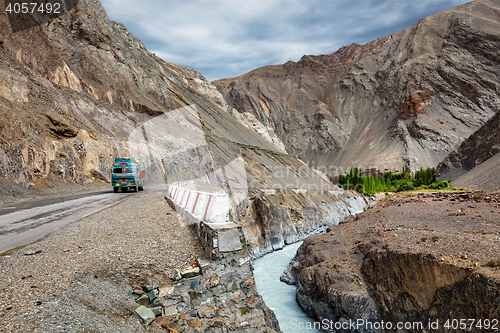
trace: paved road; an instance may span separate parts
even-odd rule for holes
[[[113,193],[113,190],[108,191],[88,193],[76,195],[25,202],[4,205],[0,205],[0,252],[16,247],[22,246],[33,242],[44,237],[58,228],[72,221],[118,202],[149,191],[156,190],[166,189],[166,185],[155,185],[147,188],[142,192]]]

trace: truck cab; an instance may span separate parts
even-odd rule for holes
[[[125,193],[128,189],[132,189],[135,191],[143,190],[144,186],[145,176],[145,169],[144,162],[140,160],[133,158],[115,158],[115,160],[111,171],[112,175],[112,184],[114,192],[117,193],[120,189]]]

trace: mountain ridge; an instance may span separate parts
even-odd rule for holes
[[[233,119],[227,112],[225,103],[218,92],[201,74],[190,68],[169,63],[157,57],[146,49],[143,43],[126,30],[123,24],[110,21],[99,1],[80,1],[77,6],[66,15],[34,28],[12,33],[6,13],[0,14],[0,39],[3,43],[3,51],[0,55],[3,81],[0,87],[0,105],[3,115],[0,152],[1,165],[0,173],[3,177],[22,184],[33,186],[50,178],[55,178],[87,184],[98,174],[104,180],[109,178],[110,157],[126,153],[128,136],[134,128],[154,117],[165,114],[171,110],[190,105],[197,105],[205,117],[204,126],[209,136],[222,137],[235,143],[260,147],[271,152],[280,152],[272,143],[260,136],[253,135],[246,127]],[[225,127],[218,126],[213,117],[226,120]]]
[[[282,65],[262,67],[236,78],[213,81],[229,105],[240,112],[251,112],[265,125],[271,126],[285,145],[288,152],[331,175],[347,170],[351,166],[375,167],[381,171],[401,169],[404,164],[409,164],[412,171],[422,167],[434,167],[470,135],[494,115],[498,107],[499,56],[500,4],[496,1],[476,1],[424,18],[409,28],[361,46],[353,44],[329,55],[305,56],[296,63],[290,61]],[[426,112],[406,120],[401,118],[401,106],[405,97],[421,89],[432,97],[430,104],[423,106]],[[320,60],[331,59],[343,59],[342,68],[324,72]],[[351,62],[341,57],[350,50],[369,50]],[[295,68],[296,76],[287,75]],[[339,63],[331,62],[332,68]],[[307,70],[315,74],[306,75]]]

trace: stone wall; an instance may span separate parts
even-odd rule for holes
[[[127,288],[126,292],[137,301],[139,306],[135,311],[145,325],[159,326],[163,329],[172,332],[226,332],[230,331],[247,332],[262,332],[273,333],[280,332],[279,325],[274,314],[265,304],[262,298],[257,291],[253,275],[251,261],[241,227],[233,223],[221,223],[209,224],[201,222],[195,227],[207,253],[207,257],[197,259],[193,266],[175,272],[173,278],[175,285],[159,286],[145,286],[140,289]]]

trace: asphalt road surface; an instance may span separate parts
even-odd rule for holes
[[[135,192],[131,191],[124,193],[113,193],[112,189],[109,191],[88,193],[76,195],[3,205],[0,205],[0,252],[16,247],[22,246],[33,242],[44,237],[58,228],[70,222],[83,217],[97,211],[111,206],[119,202],[148,191],[166,189],[166,185],[156,185],[145,188],[144,192]]]

